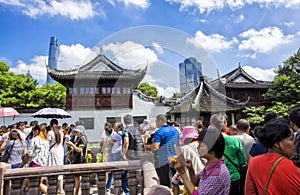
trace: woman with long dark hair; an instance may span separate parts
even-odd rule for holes
[[[13,130],[8,134],[10,135],[6,136],[1,146],[0,147],[0,151],[9,150],[10,152],[10,156],[7,162],[9,164],[11,164],[12,169],[17,168],[22,164],[22,156],[25,156],[26,152],[26,145],[22,139],[18,131],[14,130]]]
[[[25,163],[29,162],[29,167],[42,167],[47,166],[48,162],[49,150],[49,142],[46,135],[46,126],[44,125],[38,126],[40,125],[35,125],[32,129],[34,136],[29,143],[27,153],[24,158],[20,168],[22,168],[27,164]],[[43,184],[43,178],[41,178],[40,184],[40,188],[43,193],[47,193],[47,186]],[[26,181],[25,184],[26,186]]]
[[[63,140],[63,132],[59,130],[58,126],[58,122],[56,119],[52,119],[50,122],[50,127],[51,127],[47,134],[47,137],[49,141],[49,148],[50,146],[49,152],[50,150],[48,161],[48,166],[52,166],[63,165],[64,163],[64,149],[62,144]],[[58,178],[58,194],[63,193],[64,193],[63,186],[63,175],[59,175]]]
[[[264,147],[268,149],[268,153],[259,156],[253,157],[250,161],[248,168],[246,179],[245,189],[244,191],[246,195],[267,194],[283,194],[298,195],[300,191],[300,178],[298,169],[288,157],[294,154],[294,149],[293,132],[290,127],[289,124],[280,119],[273,119],[267,123],[259,129],[256,135],[260,142]]]

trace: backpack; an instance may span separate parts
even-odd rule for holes
[[[135,127],[128,127],[124,130],[128,133],[129,140],[129,144],[128,149],[126,155],[126,157],[130,160],[137,160],[141,159],[141,154],[143,150],[144,146],[143,140],[141,136],[138,131],[133,128]],[[124,132],[123,134],[123,139],[124,137]],[[135,134],[134,132],[135,130]]]

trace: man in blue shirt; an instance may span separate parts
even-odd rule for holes
[[[158,114],[156,118],[156,127],[158,128],[155,133],[154,137],[154,141],[152,145],[148,145],[143,149],[148,150],[158,150],[158,162],[159,170],[160,184],[172,188],[171,177],[176,172],[170,169],[168,156],[176,156],[176,154],[174,146],[178,146],[179,144],[179,134],[177,130],[177,129],[172,126],[167,125],[167,122],[166,115],[162,114]]]

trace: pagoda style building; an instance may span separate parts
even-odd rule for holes
[[[202,119],[204,126],[208,126],[210,118],[213,113],[218,113],[222,112],[227,114],[229,117],[229,122],[236,120],[240,115],[240,110],[246,106],[247,102],[243,102],[230,98],[214,89],[210,84],[205,81],[203,76],[201,76],[199,85],[189,92],[183,97],[179,99],[178,104],[174,106],[168,113],[173,119],[181,123],[182,126],[193,125],[198,119]]]
[[[101,53],[98,56],[88,63],[77,69],[69,70],[54,70],[47,66],[48,73],[53,79],[62,84],[67,88],[66,97],[66,109],[69,110],[96,109],[120,109],[125,108],[132,109],[133,107],[132,95],[134,90],[139,84],[146,74],[147,68],[136,70],[132,70],[124,69],[114,63]]]
[[[247,106],[259,106],[263,105],[263,94],[265,94],[272,84],[272,82],[268,81],[263,81],[257,80],[245,72],[243,68],[239,65],[238,68],[237,68],[221,77],[218,79],[210,83],[215,90],[219,91],[223,91],[225,95],[233,99],[234,99],[238,100],[242,102],[246,102],[247,100]]]

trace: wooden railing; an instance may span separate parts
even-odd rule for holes
[[[47,177],[48,183],[48,195],[57,195],[57,180],[59,175],[64,175],[64,189],[66,195],[73,195],[75,186],[74,175],[80,175],[82,180],[81,187],[81,195],[90,194],[91,181],[92,175],[96,176],[97,180],[96,182],[99,195],[105,194],[105,176],[106,172],[111,171],[114,173],[114,194],[120,194],[121,184],[121,170],[128,170],[128,177],[127,177],[130,189],[130,194],[134,195],[137,194],[136,189],[137,180],[136,175],[137,171],[141,169],[141,160],[135,161],[121,161],[105,163],[97,163],[81,164],[69,165],[55,166],[31,168],[26,168],[10,169],[10,165],[5,163],[0,163],[0,194],[9,195],[21,195],[25,194],[36,195],[40,194],[39,183],[41,177]],[[26,193],[22,187],[22,183],[25,178],[29,178],[29,188]]]

